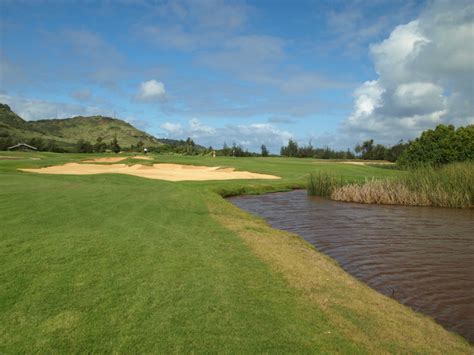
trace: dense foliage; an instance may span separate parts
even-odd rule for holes
[[[395,162],[400,156],[407,147],[408,147],[409,143],[405,143],[401,141],[397,144],[390,147],[387,147],[381,144],[374,144],[374,140],[372,139],[366,141],[359,145],[355,146],[355,151],[360,159],[369,160],[386,160],[391,162]]]
[[[451,125],[439,125],[433,130],[431,129],[423,132],[420,137],[411,142],[408,147],[400,157],[398,163],[403,166],[414,166],[425,165],[438,166],[449,163],[456,162],[470,161],[474,160],[474,125],[470,125],[465,127],[460,127],[456,129]]]
[[[159,146],[155,146],[147,147],[142,140],[135,145],[127,146],[122,146],[116,136],[110,142],[106,142],[100,135],[96,140],[95,144],[82,139],[78,140],[77,144],[71,151],[82,153],[92,153],[113,152],[117,153],[121,151],[130,152],[143,152],[144,148],[147,148],[147,151],[159,153],[173,153],[187,155],[207,154],[213,148],[206,149],[198,145],[190,138],[186,140],[167,140],[169,144],[163,144]],[[43,151],[48,149],[39,149]]]

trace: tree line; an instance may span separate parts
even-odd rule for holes
[[[423,165],[438,166],[454,162],[474,161],[474,125],[456,128],[452,125],[445,125],[441,124],[434,129],[429,129],[422,132],[421,136],[412,141],[405,142],[401,141],[394,145],[388,147],[384,145],[374,143],[373,139],[367,140],[360,144],[354,146],[354,154],[351,150],[343,151],[339,151],[328,148],[314,148],[310,143],[305,146],[298,146],[297,142],[290,139],[287,145],[282,147],[280,152],[281,156],[307,158],[330,159],[352,159],[356,158],[366,160],[384,160],[392,162],[396,162],[401,166],[409,167]]]
[[[312,146],[311,142],[304,146],[299,146],[297,142],[291,139],[286,146],[281,147],[280,151],[280,155],[290,157],[306,158],[327,159],[354,159],[355,155],[348,149],[347,151],[339,150],[341,151],[330,149],[329,147],[321,148],[316,148]]]
[[[299,146],[297,142],[291,139],[280,150],[280,155],[288,157],[325,159],[352,159],[357,158],[365,160],[386,160],[392,162],[396,162],[401,166],[407,166],[428,165],[437,166],[453,162],[474,161],[474,125],[456,128],[451,125],[439,125],[434,129],[430,129],[422,132],[421,136],[412,141],[406,142],[401,141],[393,146],[388,147],[381,144],[376,144],[373,139],[367,140],[355,146],[353,151],[349,150],[333,150],[328,147],[322,148],[314,148],[310,142],[303,146]],[[76,144],[70,144],[39,138],[31,138],[25,142],[41,151],[62,152],[97,153],[127,151],[143,151],[145,145],[142,140],[128,147],[122,147],[115,136],[110,142],[105,142],[102,137],[97,137],[95,142],[91,143],[82,139],[78,140]],[[204,148],[196,144],[190,137],[185,140],[172,140],[160,146],[147,147],[148,151],[159,153],[173,153],[187,155],[207,155],[214,153],[218,156],[251,157],[261,156],[263,157],[270,156],[270,152],[264,144],[261,145],[260,153],[251,152],[234,143],[229,147],[225,142],[222,149]],[[18,142],[9,136],[0,134],[0,150],[5,150]]]

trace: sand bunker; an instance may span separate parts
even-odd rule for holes
[[[344,162],[340,162],[344,164],[360,165],[364,166],[365,165],[393,165],[396,163],[390,162],[371,161],[364,162],[356,161],[348,161]]]
[[[98,158],[86,160],[83,160],[83,162],[92,163],[96,162],[97,163],[114,163],[119,162],[126,159],[128,157],[105,157],[101,158]]]
[[[94,164],[69,163],[61,166],[53,166],[37,169],[18,169],[22,171],[47,174],[64,174],[81,175],[111,173],[127,174],[146,178],[173,181],[196,181],[219,180],[244,179],[281,179],[278,176],[254,173],[243,171],[235,171],[234,168],[227,168],[199,166],[172,164],[162,164],[146,165],[138,164],[130,166],[123,164],[104,165]]]
[[[346,162],[340,162],[344,164],[358,165],[362,165],[363,166],[367,164],[364,162],[354,162],[348,161]]]
[[[153,160],[151,157],[147,156],[134,156],[131,158],[135,159],[148,160]]]

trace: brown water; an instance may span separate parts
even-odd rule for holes
[[[445,327],[462,335],[474,344],[474,210],[443,209],[439,208],[370,205],[339,202],[307,196],[305,191],[298,191],[252,196],[235,197],[228,199],[239,207],[266,219],[273,227],[296,233],[339,262],[344,269],[373,288],[420,312],[429,315]]]

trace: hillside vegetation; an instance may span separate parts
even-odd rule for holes
[[[4,150],[9,146],[22,142],[30,143],[42,146],[42,150],[71,151],[75,149],[78,141],[90,142],[94,144],[99,140],[105,143],[111,142],[115,137],[121,146],[126,147],[141,145],[145,147],[160,147],[164,144],[158,139],[134,127],[130,124],[121,120],[108,117],[98,116],[83,117],[81,116],[63,119],[53,119],[33,121],[26,121],[12,111],[8,105],[0,104],[0,150]]]

